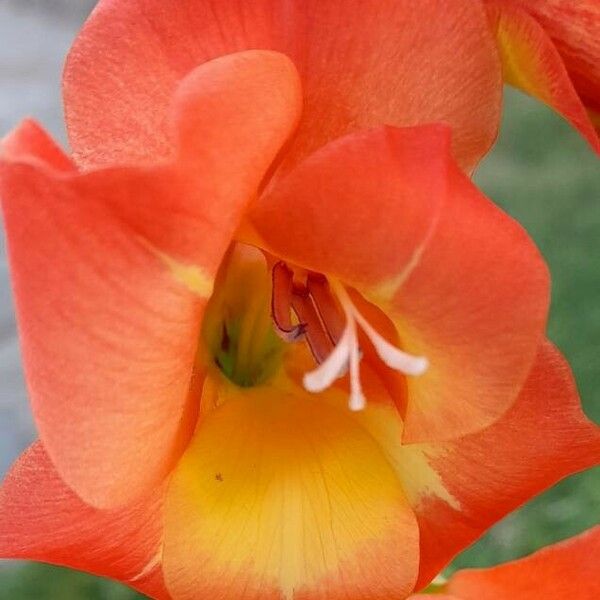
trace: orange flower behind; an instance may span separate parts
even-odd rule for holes
[[[600,153],[600,62],[600,5],[594,0],[580,0],[573,2],[566,0],[485,0],[492,27],[496,35],[503,65],[504,78],[509,83],[547,104],[565,117],[582,135],[596,151]]]
[[[465,570],[455,573],[446,584],[438,585],[434,595],[424,594],[411,596],[411,600],[424,600],[428,598],[452,600],[503,600],[509,597],[518,600],[563,600],[567,598],[577,598],[577,600],[595,600],[600,595],[600,582],[597,576],[597,559],[600,552],[600,526],[597,526],[579,535],[542,549],[527,557],[490,568]]]

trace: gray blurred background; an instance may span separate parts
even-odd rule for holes
[[[94,2],[82,0],[0,0],[0,136],[5,135],[23,116],[34,115],[61,140],[65,140],[60,99],[60,76],[63,58],[77,29]],[[23,382],[16,339],[4,244],[4,233],[2,229],[0,236],[2,243],[0,258],[0,473],[4,473],[16,455],[31,438],[32,430]]]
[[[496,201],[525,225],[541,248],[553,272],[553,302],[549,334],[567,356],[575,370],[587,415],[600,422],[600,371],[598,363],[600,335],[600,163],[577,134],[544,106],[509,90],[500,142],[478,171],[475,181]],[[60,94],[60,82],[63,59],[76,33],[94,3],[90,0],[0,0],[0,137],[25,116],[33,116],[65,144]],[[597,522],[600,515],[600,469],[569,478],[504,520],[454,562],[451,568],[492,564],[531,552],[545,544],[573,535]],[[0,477],[33,437],[34,433],[22,377],[2,228],[0,230]],[[66,570],[39,565],[0,563],[0,600],[126,600],[137,596],[117,585]]]

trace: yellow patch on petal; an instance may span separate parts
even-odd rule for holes
[[[175,279],[199,297],[207,299],[211,296],[214,285],[214,278],[207,274],[201,266],[183,263],[175,259],[166,253],[158,249],[145,238],[139,236],[139,241],[167,267]]]
[[[600,145],[594,126],[593,115],[588,114],[583,103],[584,98],[580,97],[572,79],[563,57],[552,39],[542,25],[523,8],[498,0],[488,0],[488,9],[492,25],[495,29],[505,81],[549,105],[571,123],[588,141],[596,151],[600,153]]]
[[[204,272],[201,267],[194,265],[187,265],[179,262],[167,255],[157,251],[157,254],[169,269],[176,280],[185,286],[191,291],[200,297],[207,298],[212,294],[214,280]]]
[[[379,442],[389,462],[394,468],[412,507],[416,508],[420,506],[425,498],[433,496],[445,502],[456,510],[460,510],[461,506],[459,501],[446,489],[440,476],[431,465],[430,461],[444,451],[428,444],[411,444],[403,445],[399,442],[402,438],[402,423],[392,415],[394,409],[383,406],[373,406],[371,410],[355,414],[354,418],[360,422]]]
[[[503,19],[497,33],[498,45],[502,61],[504,80],[511,85],[519,88],[530,94],[539,98],[543,101],[550,103],[552,99],[550,83],[547,79],[543,70],[540,66],[538,57],[533,48],[512,29],[512,24]]]
[[[445,502],[457,511],[461,511],[461,503],[446,488],[439,474],[431,465],[431,460],[438,456],[438,450],[427,444],[410,444],[403,447],[401,457],[402,468],[400,473],[403,486],[412,507],[418,508],[422,505],[424,498],[435,497]]]
[[[374,301],[379,301],[388,302],[392,300],[404,283],[419,264],[427,243],[423,243],[416,249],[406,267],[399,273],[395,276],[382,282],[368,291],[368,296]]]
[[[225,382],[221,384],[219,406],[204,416],[190,446],[173,475],[166,503],[163,566],[167,585],[172,595],[182,600],[204,598],[247,600],[334,598],[381,600],[404,597],[412,590],[418,568],[418,527],[395,468],[377,438],[347,410],[345,394],[335,390],[314,397],[288,382],[275,385],[242,389]]]

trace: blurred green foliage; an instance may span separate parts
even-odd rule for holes
[[[583,140],[555,115],[534,101],[509,90],[501,135],[497,145],[478,170],[475,180],[485,192],[527,228],[548,260],[553,276],[553,301],[549,330],[550,337],[568,357],[576,374],[586,411],[591,418],[600,422],[600,370],[598,366],[598,350],[600,343],[600,164]],[[600,468],[570,477],[506,518],[454,561],[449,571],[458,567],[491,565],[526,554],[542,546],[575,534],[596,523],[600,504]],[[43,565],[25,565],[1,570],[0,600],[129,600],[141,597],[120,586],[81,574]]]
[[[4,567],[0,572],[0,599],[5,600],[132,600],[138,598],[145,598],[118,584],[69,570],[41,564],[25,564],[10,568]]]

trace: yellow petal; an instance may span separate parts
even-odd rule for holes
[[[418,568],[418,528],[396,472],[381,444],[356,416],[348,412],[345,392],[330,390],[327,395],[312,396],[290,382],[278,382],[272,386],[242,389],[225,382],[221,383],[219,407],[205,415],[190,446],[174,474],[168,494],[165,518],[164,573],[170,593],[180,600],[204,598],[246,600],[334,598],[374,600],[404,597],[412,590]]]

